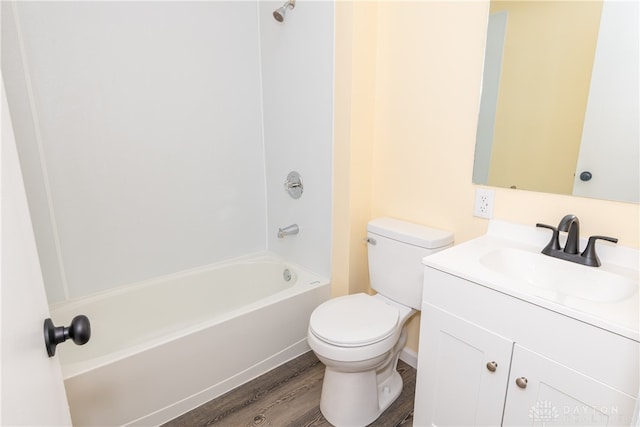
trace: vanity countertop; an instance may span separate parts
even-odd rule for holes
[[[453,275],[609,331],[640,342],[639,322],[640,301],[638,292],[640,275],[640,250],[598,241],[597,252],[602,263],[601,267],[590,267],[546,256],[540,253],[550,239],[549,231],[530,226],[495,220],[491,220],[487,234],[426,257],[422,260],[424,265]],[[581,251],[586,245],[586,239],[581,239],[580,246]],[[545,284],[545,276],[555,283]]]

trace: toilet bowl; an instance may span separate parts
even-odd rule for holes
[[[372,296],[361,293],[330,300],[327,304],[313,312],[308,335],[309,345],[322,363],[326,366],[321,399],[321,411],[327,420],[337,426],[364,426],[375,420],[401,393],[403,384],[400,376],[395,369],[399,354],[406,342],[406,332],[403,327],[406,321],[417,311],[395,303],[380,295]]]
[[[399,396],[403,387],[402,379],[396,369],[399,356],[407,341],[406,323],[420,308],[422,293],[422,257],[452,245],[453,237],[451,233],[389,218],[380,218],[369,222],[367,238],[369,245],[368,253],[371,287],[379,293],[373,296],[361,293],[334,298],[322,304],[314,310],[309,321],[308,344],[325,367],[320,406],[321,412],[330,423],[336,426],[364,426],[376,420]]]

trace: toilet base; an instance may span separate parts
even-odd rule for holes
[[[391,375],[378,385],[376,370],[361,372],[339,372],[327,366],[324,378],[320,404],[320,409],[325,419],[335,426],[344,427],[360,427],[368,425],[379,417],[399,396],[403,387],[402,379],[399,373],[394,369]]]

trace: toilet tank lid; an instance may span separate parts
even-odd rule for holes
[[[453,242],[453,233],[395,219],[384,217],[371,220],[368,224],[368,231],[375,234],[417,246],[427,249],[437,249],[448,245]]]

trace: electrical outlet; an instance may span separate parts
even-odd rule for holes
[[[494,190],[477,188],[475,193],[474,216],[488,219],[492,219],[493,212],[494,196],[495,192]]]

